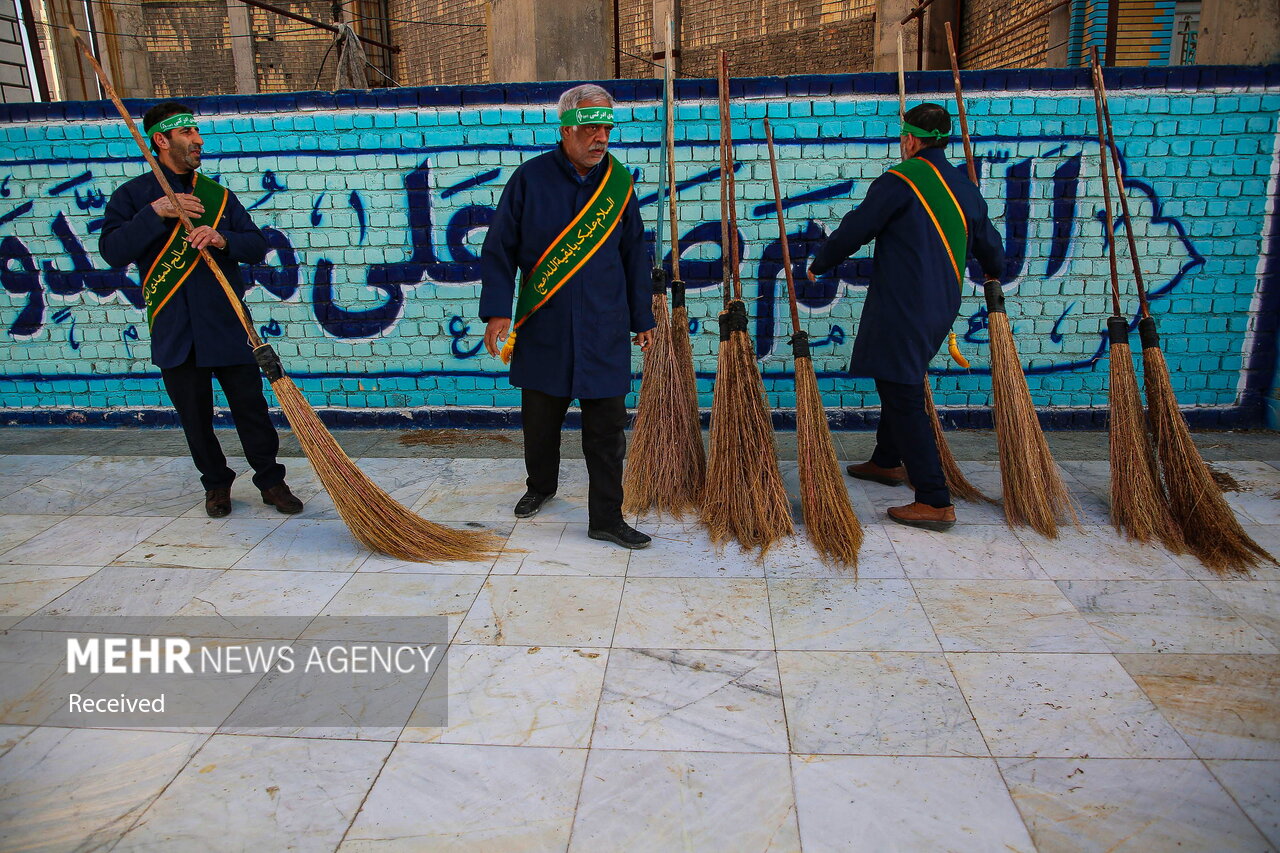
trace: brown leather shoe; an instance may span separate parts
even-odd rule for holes
[[[906,483],[906,470],[904,466],[899,466],[891,468],[887,468],[877,465],[870,461],[862,463],[851,464],[846,467],[849,475],[855,478],[879,483],[890,486],[899,486]]]
[[[229,515],[232,509],[230,494],[230,487],[225,487],[206,490],[205,499],[205,506],[206,514],[211,518],[221,518]]]
[[[908,505],[889,508],[887,512],[889,518],[898,523],[909,526],[940,532],[946,531],[953,527],[956,521],[954,506],[938,508],[918,502],[914,502]]]
[[[264,504],[273,505],[279,513],[294,514],[301,512],[304,507],[303,503],[293,495],[286,484],[282,482],[261,492]]]

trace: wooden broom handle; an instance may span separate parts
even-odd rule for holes
[[[721,238],[724,308],[728,309],[732,293],[732,279],[730,269],[732,250],[729,232],[728,199],[728,162],[727,158],[728,110],[727,60],[725,52],[720,50],[717,75],[720,119],[720,144],[719,148],[721,177]]]
[[[71,21],[67,25],[77,46],[93,68],[106,93],[117,109],[150,167],[166,197],[177,212],[180,221],[189,234],[195,228],[178,200],[151,151],[113,87],[104,71]],[[263,345],[242,303],[222,271],[206,249],[199,248],[199,256],[207,263],[224,292],[248,336],[251,347],[255,349]]]
[[[1101,96],[1098,86],[1098,74],[1095,54],[1091,59],[1091,71],[1098,129],[1100,165],[1106,220],[1105,228],[1110,246],[1109,257],[1111,287],[1114,316],[1122,316],[1119,289],[1113,214],[1110,191],[1110,180],[1106,147],[1104,117]]]
[[[978,181],[973,153],[968,129],[966,109],[964,103],[958,65],[958,61],[949,20],[945,26],[949,55],[951,64],[959,118],[961,126],[963,143],[970,180],[976,185]]]
[[[1111,120],[1102,66],[1097,62],[1097,49],[1092,47],[1093,59],[1096,68],[1095,77],[1096,85],[1101,99],[1102,115],[1106,125],[1107,146],[1110,150],[1123,217],[1125,221],[1126,233],[1142,316],[1148,319],[1151,315],[1147,295],[1136,245],[1136,241],[1124,186],[1122,169]]]
[[[783,214],[773,135],[770,122],[765,117],[764,126],[768,146],[776,212],[777,216],[784,268],[789,300],[793,334],[800,332],[797,301],[788,238]]]
[[[672,65],[673,23],[669,15],[666,20],[664,67],[666,110],[666,135],[669,203],[672,277],[676,281],[681,281],[676,190],[676,181],[674,131],[675,127]]]

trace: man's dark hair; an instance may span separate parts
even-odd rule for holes
[[[172,116],[187,113],[193,113],[192,109],[188,106],[177,102],[170,101],[158,104],[149,109],[143,116],[143,133],[148,128]],[[147,138],[153,153],[159,154],[153,139]]]
[[[924,138],[920,140],[926,148],[944,148],[948,143],[951,130],[951,119],[945,107],[934,103],[925,103],[917,106],[906,112],[904,118],[906,122],[927,131],[940,131],[945,135],[939,139]]]

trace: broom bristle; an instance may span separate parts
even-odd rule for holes
[[[1172,388],[1166,363],[1158,346],[1143,349],[1144,378],[1151,421],[1173,516],[1180,528],[1188,550],[1210,569],[1219,573],[1241,573],[1262,562],[1275,562],[1274,558],[1245,532],[1214,481],[1193,440]]]
[[[683,304],[673,310],[671,324],[671,342],[677,374],[680,380],[681,393],[673,404],[677,412],[674,418],[683,423],[690,437],[683,447],[687,453],[686,464],[689,468],[689,475],[697,487],[699,497],[706,475],[706,454],[703,441],[697,382],[693,360],[687,308]]]
[[[1185,548],[1180,531],[1171,513],[1167,499],[1159,480],[1154,451],[1146,426],[1129,343],[1117,343],[1110,346],[1110,417],[1109,424],[1111,520],[1117,531],[1143,543],[1158,541],[1175,553],[1182,553]]]
[[[720,346],[718,369],[713,398],[710,451],[700,517],[714,544],[721,546],[730,539],[736,539],[744,549],[760,547],[763,555],[778,539],[794,533],[789,503],[778,466],[771,421],[764,394],[763,384],[746,332],[734,331]]]
[[[1059,520],[1068,520],[1079,526],[1075,503],[1064,483],[1050,452],[1032,402],[1007,315],[1000,310],[988,315],[990,339],[993,393],[993,412],[997,436],[1003,491],[1003,504],[1006,520],[1012,525],[1026,525],[1049,538],[1057,538]]]
[[[986,495],[969,482],[959,467],[943,431],[932,397],[930,379],[926,376],[924,382],[924,396],[927,413],[931,423],[947,487],[952,496],[971,502],[997,503],[994,499]]]
[[[857,579],[857,556],[863,540],[863,529],[853,508],[832,444],[829,428],[811,358],[796,358],[795,367],[798,464],[803,515],[807,535],[819,554],[832,561],[852,567]]]
[[[374,550],[402,560],[414,562],[454,561],[476,561],[493,559],[502,548],[502,541],[487,531],[454,529],[430,522],[409,511],[374,483],[349,459],[289,377],[285,376],[270,385],[304,451],[342,518],[358,541]]]
[[[685,409],[686,395],[677,352],[673,346],[672,326],[665,295],[654,294],[653,309],[657,327],[654,341],[645,354],[641,390],[634,423],[632,440],[624,474],[624,511],[643,513],[651,510],[682,519],[684,512],[697,508],[706,466],[699,427],[695,436],[690,434]]]

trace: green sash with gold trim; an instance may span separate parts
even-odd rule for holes
[[[509,362],[513,351],[518,328],[581,269],[610,236],[620,220],[632,192],[632,177],[626,168],[610,154],[606,166],[606,172],[598,189],[586,204],[543,253],[528,275],[523,277],[517,303],[513,326],[501,352],[502,361]]]
[[[156,317],[184,282],[199,262],[199,252],[186,239],[186,233],[180,220],[176,224],[166,244],[144,278],[142,288],[146,306],[148,326],[152,329]],[[223,213],[229,196],[228,190],[213,180],[196,172],[192,192],[204,206],[204,213],[198,218],[192,220],[193,227],[216,225]]]
[[[892,167],[889,171],[905,181],[923,204],[947,251],[959,285],[963,286],[963,271],[967,262],[967,223],[960,205],[949,187],[936,168],[928,160],[916,157]]]

